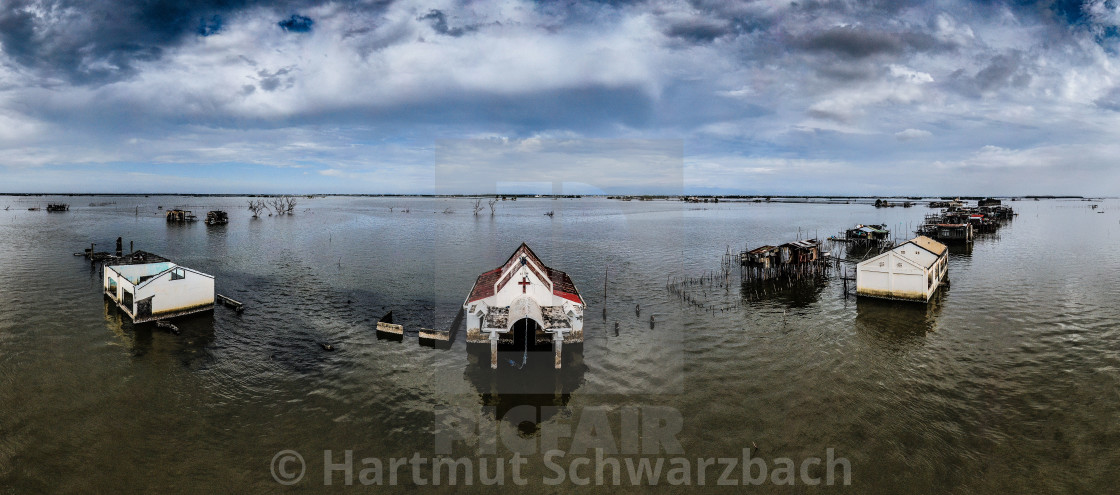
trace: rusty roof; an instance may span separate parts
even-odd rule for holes
[[[786,243],[784,246],[792,246],[797,248],[804,249],[819,247],[819,242],[815,239],[811,239],[807,240],[803,240]]]
[[[947,247],[946,245],[925,236],[918,236],[908,241],[938,256],[942,255],[946,251]]]
[[[570,277],[565,272],[558,270],[546,267],[547,272],[553,286],[553,290],[554,294],[582,304],[583,301]],[[574,296],[574,298],[568,296]]]
[[[494,295],[494,290],[495,284],[501,272],[501,268],[497,268],[479,275],[473,288],[468,298],[468,302],[471,302],[486,298]]]
[[[544,264],[536,254],[523,242],[506,261],[503,265],[480,275],[470,293],[467,302],[473,302],[495,295],[495,286],[503,271],[518,259],[522,253],[546,271],[548,280],[551,284],[555,295],[583,304],[583,300],[570,277],[565,272],[551,268]]]

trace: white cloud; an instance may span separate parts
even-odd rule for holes
[[[268,7],[252,7],[224,14],[221,32],[162,47],[161,57],[129,62],[136,75],[103,85],[74,83],[26,68],[0,52],[0,166],[17,167],[130,162],[192,167],[218,163],[305,170],[312,177],[381,186],[376,177],[403,172],[413,184],[431,179],[435,140],[494,136],[544,154],[558,142],[585,139],[683,139],[696,181],[714,188],[740,175],[769,177],[815,165],[892,175],[904,163],[973,171],[1012,167],[1042,173],[1096,147],[1120,141],[1117,55],[1104,49],[1092,33],[1008,5],[982,9],[956,0],[879,10],[871,4],[819,4],[809,11],[800,3],[783,0],[730,4],[665,0],[636,4],[538,4],[515,0],[465,4],[452,0],[425,2],[403,0],[377,11],[333,2],[300,10],[316,22],[309,33],[287,33],[275,23],[285,15]],[[836,26],[849,26],[847,52],[832,46],[810,50],[803,40]],[[1091,2],[1086,10],[1097,27],[1118,24],[1114,3]],[[80,12],[41,11],[56,30],[83,19]],[[449,33],[423,17],[434,9],[444,12]],[[605,160],[599,166],[629,168],[624,162]],[[115,63],[90,58],[89,67]],[[1089,179],[1086,190],[1106,187]]]
[[[911,128],[910,128],[900,131],[894,134],[896,138],[903,141],[917,139],[931,136],[932,135],[929,131]]]

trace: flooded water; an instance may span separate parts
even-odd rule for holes
[[[499,429],[533,441],[547,428],[604,409],[617,438],[620,411],[630,406],[669,408],[684,418],[678,439],[686,457],[738,457],[746,447],[765,459],[823,457],[827,448],[851,462],[851,487],[761,486],[758,492],[955,493],[1105,493],[1120,483],[1120,248],[1120,200],[1103,201],[1099,214],[1081,200],[1013,201],[1019,215],[1002,230],[950,255],[951,288],[928,306],[844,298],[839,280],[746,299],[737,284],[692,286],[704,309],[685,304],[665,287],[667,280],[716,273],[727,249],[833,234],[856,223],[886,223],[900,238],[922,220],[925,207],[876,209],[868,205],[643,202],[600,199],[520,199],[474,216],[468,199],[335,197],[300,199],[295,215],[251,219],[243,197],[93,197],[0,197],[0,285],[0,493],[72,492],[272,492],[284,489],[269,472],[275,453],[289,448],[307,457],[307,476],[290,490],[316,492],[341,488],[323,486],[323,450],[353,450],[355,457],[435,456],[436,410],[480,411],[500,418],[522,406],[533,406],[540,417],[531,422],[497,421]],[[462,331],[448,350],[417,345],[417,328],[447,328],[478,274],[502,264],[523,240],[549,265],[568,272],[588,303],[583,348],[565,346],[565,368],[558,374],[534,355],[521,370],[521,352],[508,350],[496,372],[489,369],[486,353],[469,353]],[[217,291],[245,303],[242,314],[225,309],[177,321],[181,335],[127,322],[103,299],[97,267],[72,254],[90,246],[111,252],[116,237],[216,277]],[[168,225],[158,207],[230,211],[228,226]],[[550,473],[537,453],[524,467],[526,491],[568,492],[572,485],[540,486]],[[377,338],[374,322],[389,309],[407,332],[402,341]],[[72,204],[70,212],[27,211],[54,198]],[[680,488],[628,486],[598,491],[677,492]],[[484,492],[487,486],[443,486],[438,492]],[[716,485],[718,464],[704,488],[740,491]],[[473,446],[456,445],[455,455],[473,455]]]

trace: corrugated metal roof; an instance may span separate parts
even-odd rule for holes
[[[818,247],[818,242],[814,239],[809,240],[804,240],[791,242],[786,244],[786,245],[795,247],[800,248],[809,248]]]

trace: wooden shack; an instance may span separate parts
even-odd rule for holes
[[[198,219],[191,210],[172,209],[166,211],[165,214],[167,222],[176,223],[194,222]]]

